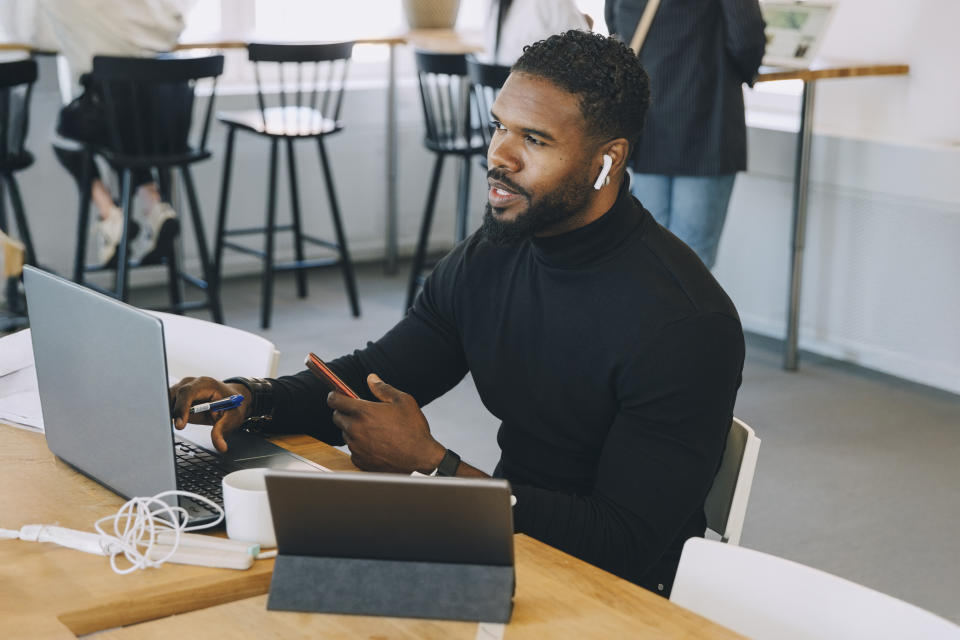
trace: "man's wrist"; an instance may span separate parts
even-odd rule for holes
[[[438,442],[434,441],[429,453],[424,459],[420,467],[417,471],[425,475],[434,475],[440,463],[443,459],[446,452],[446,448]]]
[[[272,419],[274,409],[272,384],[269,379],[257,378],[235,377],[222,381],[227,384],[244,388],[243,396],[247,399],[245,417],[248,421],[264,421]]]

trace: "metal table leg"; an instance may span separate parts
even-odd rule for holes
[[[385,232],[386,240],[384,273],[392,275],[397,272],[398,249],[397,244],[397,128],[396,61],[396,43],[390,43],[389,48],[388,67],[386,153],[386,221]]]
[[[815,81],[804,81],[800,126],[798,137],[794,179],[792,249],[788,299],[787,328],[783,366],[785,370],[796,371],[798,364],[798,329],[802,271],[805,242],[809,177],[809,164],[812,139],[812,123],[815,88]]]

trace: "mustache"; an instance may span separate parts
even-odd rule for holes
[[[501,169],[488,169],[487,176],[488,180],[493,180],[502,183],[502,184],[518,194],[529,198],[529,194],[521,187],[507,177],[506,172]]]

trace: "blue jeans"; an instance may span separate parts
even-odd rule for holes
[[[693,249],[708,268],[712,268],[716,260],[717,250],[736,174],[728,174],[713,176],[674,176],[636,173],[631,182],[631,191],[650,212],[657,221]]]

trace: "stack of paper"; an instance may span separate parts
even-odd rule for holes
[[[43,431],[43,422],[30,334],[30,329],[22,331],[0,338],[0,422],[35,431]]]

